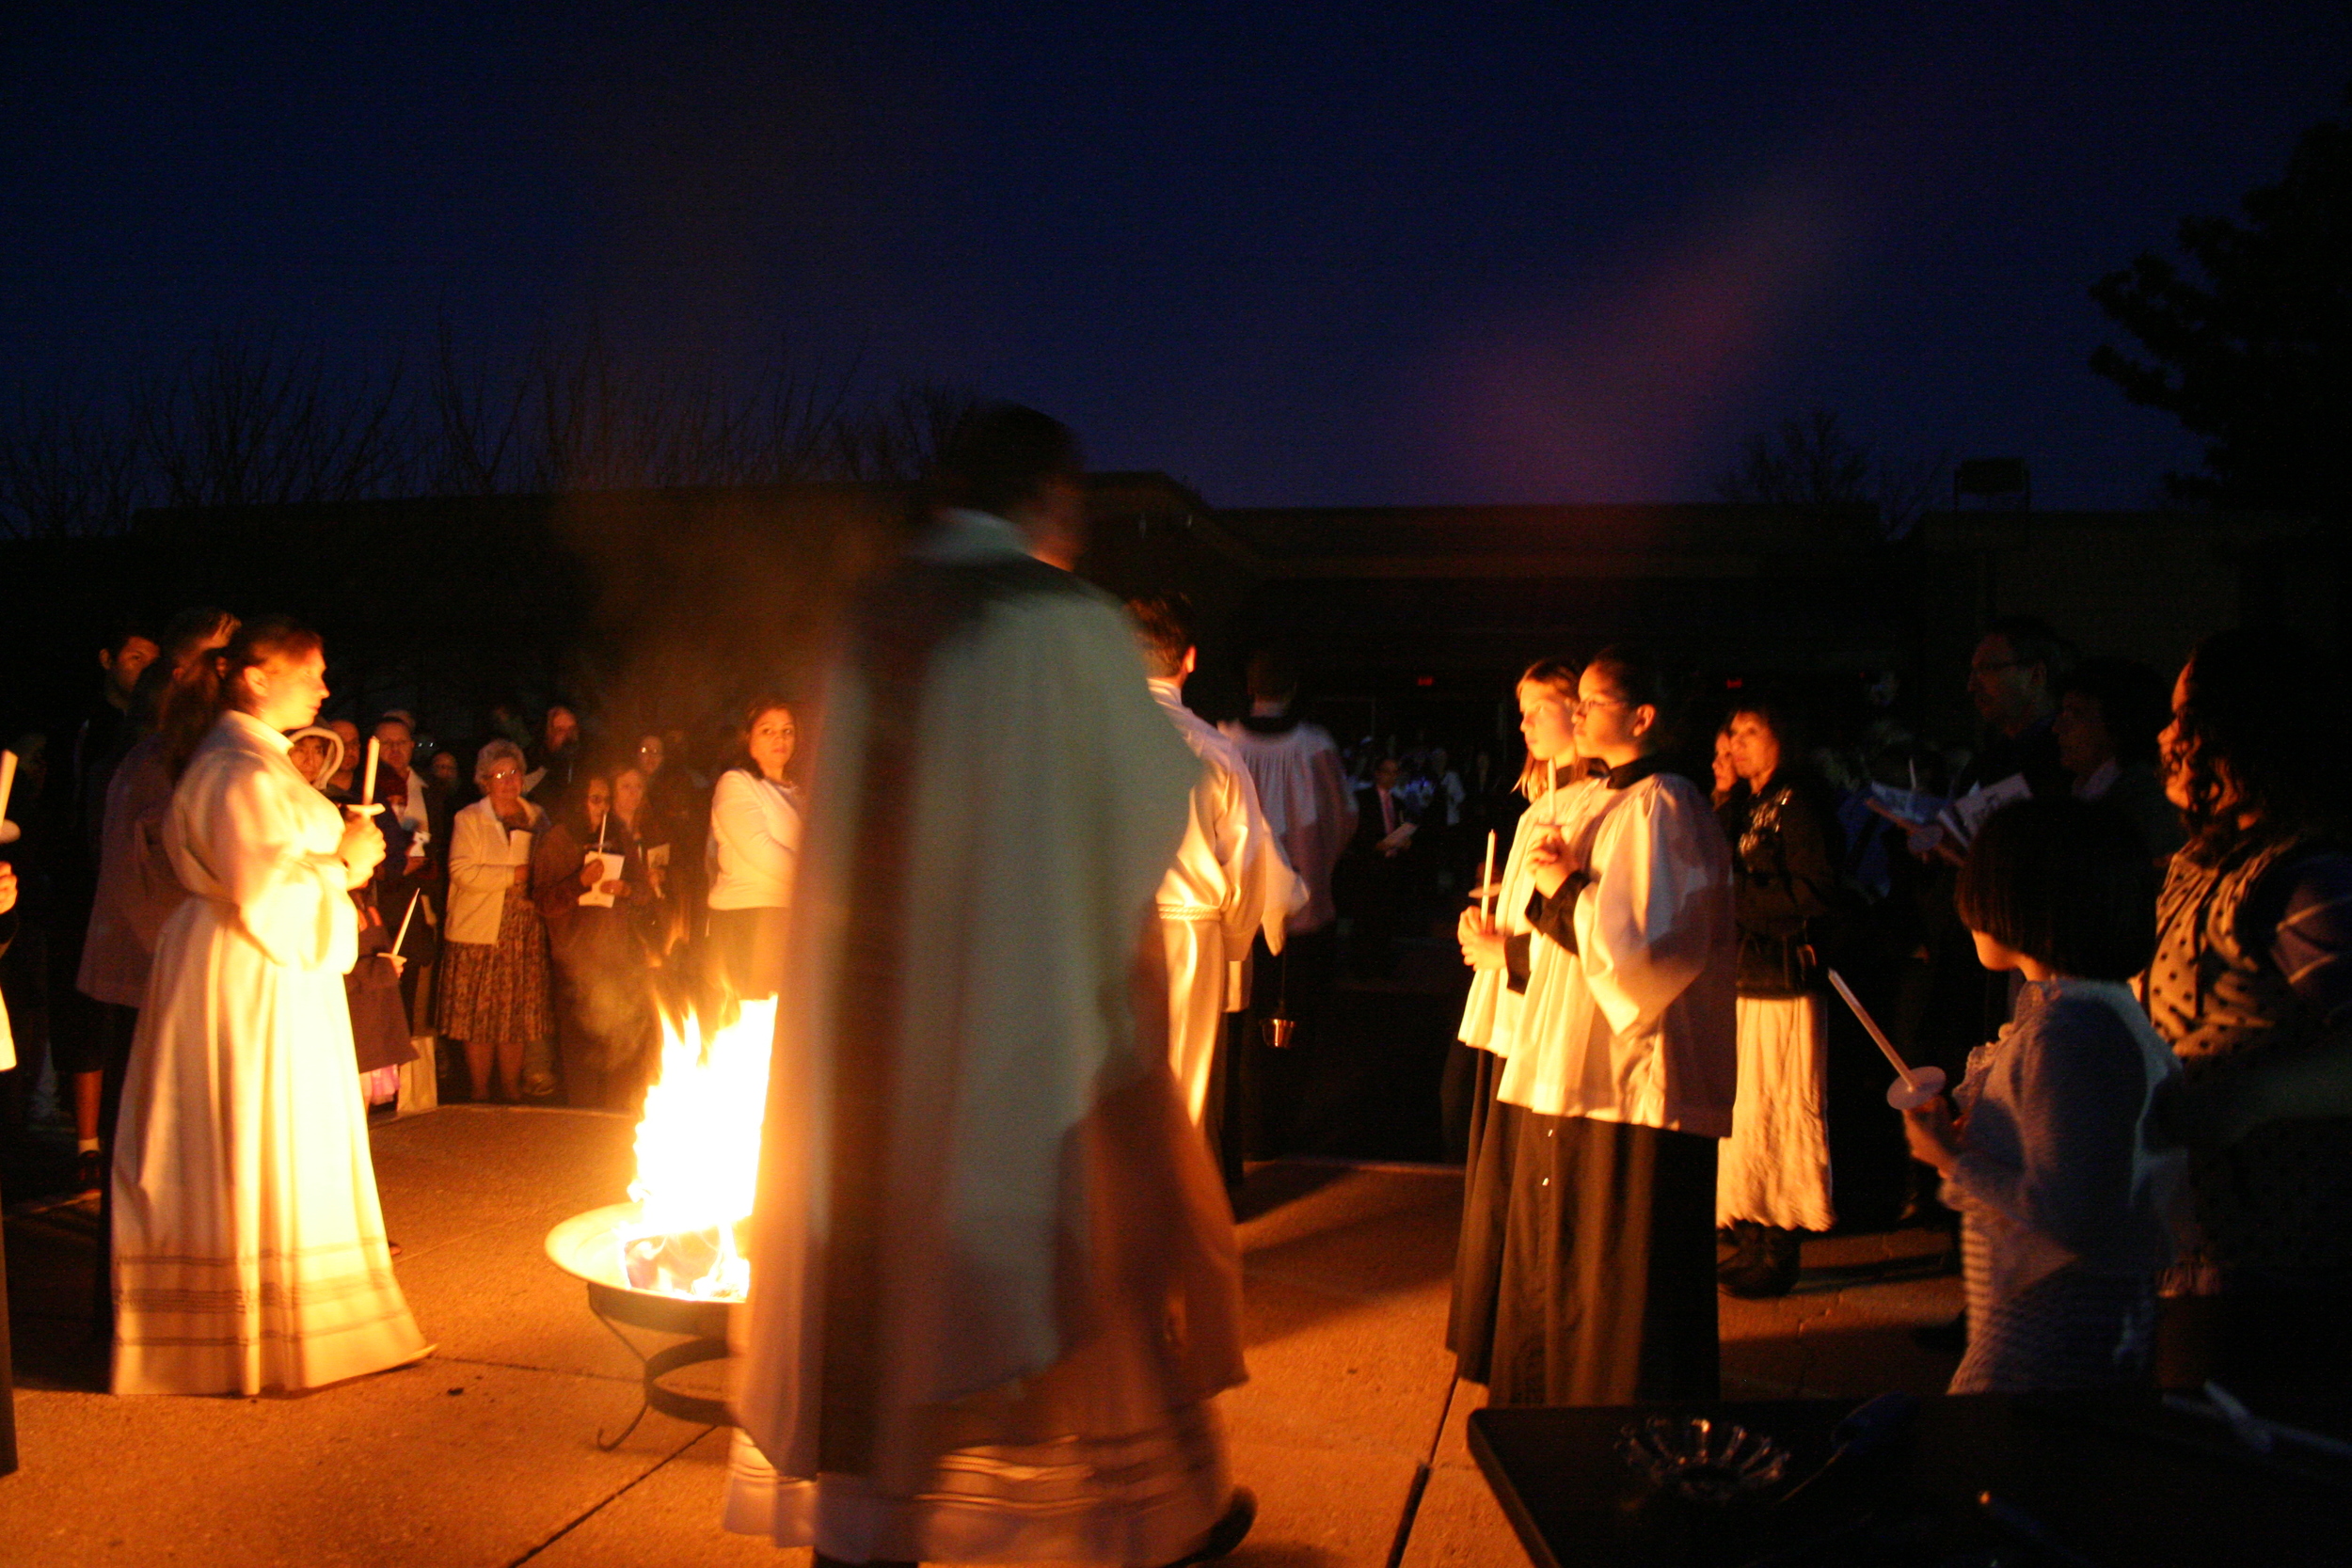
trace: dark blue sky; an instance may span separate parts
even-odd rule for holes
[[[1101,466],[1167,468],[1221,505],[1703,499],[1746,433],[1819,404],[1892,455],[2024,454],[2043,505],[2136,505],[2193,453],[2176,431],[2083,369],[2106,327],[2084,292],[2093,278],[2279,173],[2298,130],[2337,111],[2352,70],[2352,8],[2326,3],[1517,6],[1196,4],[1160,8],[904,5],[11,6],[0,42],[0,373],[103,375],[181,353],[221,328],[275,334],[357,362],[416,351],[440,314],[492,347],[588,318],[649,357],[756,356],[786,341],[811,362],[976,383],[1069,418]]]

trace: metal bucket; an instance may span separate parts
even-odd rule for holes
[[[1262,1020],[1262,1029],[1265,1043],[1270,1049],[1282,1050],[1293,1047],[1297,1024],[1295,1020],[1287,1017],[1276,1016]]]

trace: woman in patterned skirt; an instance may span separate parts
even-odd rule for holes
[[[553,1029],[548,943],[542,916],[531,895],[531,842],[547,822],[546,814],[522,797],[526,760],[512,741],[495,740],[481,749],[474,774],[484,798],[457,813],[453,821],[448,923],[440,1000],[440,1029],[465,1045],[472,1093],[477,1099],[490,1098],[494,1066],[501,1101],[512,1101],[521,1091],[543,1097],[553,1092],[554,1084],[523,1084],[524,1056],[529,1047],[549,1040]]]

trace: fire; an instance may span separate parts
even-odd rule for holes
[[[749,1263],[739,1249],[739,1227],[752,1213],[773,1032],[774,1000],[743,1002],[739,1019],[704,1040],[698,1019],[664,1020],[660,1075],[649,1089],[636,1136],[637,1177],[628,1190],[640,1217],[618,1230],[624,1274],[633,1288],[710,1299],[741,1299],[748,1286]]]

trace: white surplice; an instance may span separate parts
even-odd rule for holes
[[[1498,870],[1498,889],[1491,907],[1492,918],[1508,939],[1530,936],[1526,910],[1533,885],[1527,856],[1534,846],[1552,831],[1571,838],[1606,792],[1597,779],[1581,778],[1538,794],[1519,816],[1511,844]],[[1537,940],[1529,942],[1529,969],[1524,990],[1511,990],[1506,969],[1474,969],[1456,1037],[1466,1044],[1500,1056],[1511,1055],[1529,997],[1539,994],[1564,954],[1552,944]]]
[[[1222,1514],[1232,1489],[1211,1396],[1241,1379],[1238,1254],[1221,1184],[1168,1071],[1166,993],[1152,900],[1180,839],[1198,764],[1148,693],[1131,629],[1116,601],[1025,558],[1012,526],[984,514],[952,513],[912,566],[873,596],[827,687],[771,1075],[757,1198],[746,1246],[753,1270],[725,1523],[845,1560],[1161,1561],[1182,1554]]]
[[[1271,952],[1280,953],[1287,918],[1303,907],[1307,893],[1289,866],[1257,798],[1254,784],[1232,743],[1184,705],[1177,682],[1153,678],[1149,688],[1177,732],[1201,761],[1183,841],[1157,894],[1156,906],[1165,944],[1169,991],[1171,1067],[1194,1124],[1204,1119],[1218,1035],[1226,1010],[1239,999],[1231,966],[1248,960],[1254,936],[1262,930]]]
[[[1219,725],[1221,735],[1232,742],[1256,788],[1262,809],[1282,847],[1287,863],[1307,887],[1307,902],[1288,923],[1289,933],[1299,935],[1322,929],[1337,917],[1331,893],[1332,871],[1355,832],[1358,812],[1337,749],[1329,735],[1315,725],[1300,723],[1281,734],[1260,734],[1234,721]]]
[[[338,849],[342,818],[287,760],[288,740],[247,715],[229,712],[200,745],[173,792],[164,843],[189,897],[164,924],[131,1056],[119,1122],[113,1177],[113,1269],[117,1320],[112,1382],[116,1393],[246,1394],[310,1388],[414,1360],[428,1351],[393,1276],[373,1174],[342,977],[357,957],[357,919]]]
[[[1685,779],[1654,771],[1618,789],[1603,785],[1570,842],[1570,864],[1588,867],[1593,877],[1572,907],[1577,952],[1558,951],[1559,974],[1529,998],[1497,1092],[1499,1099],[1547,1116],[1575,1116],[1723,1138],[1731,1132],[1737,1071],[1735,1001],[1737,945],[1728,846],[1706,798]]]

